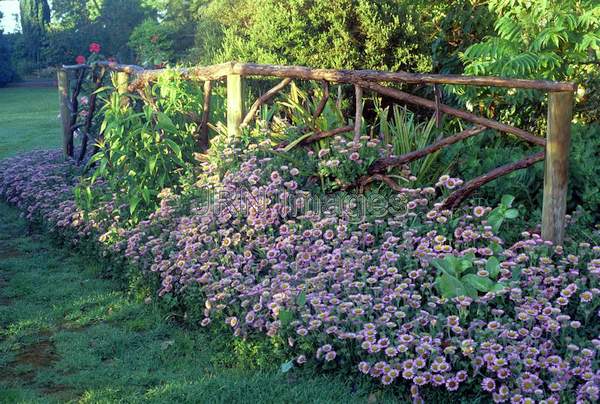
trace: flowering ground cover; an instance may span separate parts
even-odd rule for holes
[[[499,402],[594,402],[599,398],[600,372],[598,368],[600,247],[591,242],[570,240],[563,249],[542,241],[533,229],[508,242],[502,239],[503,222],[516,216],[509,197],[496,209],[476,205],[454,213],[436,209],[436,188],[453,187],[460,180],[443,176],[434,188],[405,187],[392,207],[375,215],[370,205],[365,220],[355,220],[357,200],[316,209],[301,167],[285,166],[259,147],[249,153],[233,149],[241,164],[225,173],[215,189],[204,186],[210,181],[199,181],[198,192],[183,196],[163,191],[159,209],[133,227],[118,219],[119,208],[109,197],[96,209],[83,213],[74,202],[73,188],[77,183],[76,168],[55,152],[36,152],[0,163],[0,195],[25,212],[28,219],[41,221],[73,243],[96,246],[100,253],[119,264],[112,269],[136,279],[137,285],[181,312],[186,320],[245,339],[262,338],[272,345],[272,359],[281,361],[281,371],[288,373],[304,368],[348,374],[394,391],[410,391],[413,401],[423,401],[439,393],[455,399],[470,397]]]
[[[369,394],[368,390],[359,386],[353,388],[339,377],[327,376],[282,374],[268,365],[258,345],[238,344],[226,335],[216,336],[211,330],[189,331],[166,315],[156,300],[147,304],[130,296],[119,281],[106,276],[104,265],[97,260],[60,246],[41,227],[33,226],[21,217],[18,210],[0,202],[0,403],[104,403],[113,402],[132,403],[201,402],[222,403],[241,402],[288,403],[323,402],[364,402]],[[380,396],[384,402],[393,402],[392,396]]]

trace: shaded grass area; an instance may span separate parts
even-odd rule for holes
[[[57,89],[52,88],[1,88],[0,93],[0,159],[16,153],[36,149],[46,149],[58,147],[61,142],[58,97]]]
[[[368,386],[355,386],[339,377],[320,375],[297,369],[285,374],[278,371],[278,364],[269,362],[269,353],[258,344],[236,340],[232,337],[205,330],[191,330],[172,323],[155,301],[147,305],[129,297],[115,280],[103,278],[102,264],[58,247],[46,236],[19,218],[17,210],[0,203],[0,402],[125,402],[298,403],[316,402],[331,403],[390,401],[395,397],[370,392]]]

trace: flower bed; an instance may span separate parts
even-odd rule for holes
[[[353,203],[318,209],[304,188],[299,168],[275,165],[271,158],[246,153],[239,169],[225,173],[218,189],[209,195],[183,197],[163,192],[160,208],[133,228],[128,228],[112,213],[116,207],[109,201],[86,216],[74,203],[73,188],[77,183],[77,170],[57,152],[36,152],[0,162],[0,195],[23,210],[29,220],[41,220],[76,242],[86,238],[103,247],[105,254],[122,256],[131,264],[160,280],[159,296],[193,296],[193,304],[202,311],[201,325],[224,321],[236,336],[263,335],[287,339],[293,359],[284,369],[310,361],[325,368],[348,367],[388,385],[407,383],[416,402],[421,400],[423,389],[436,388],[454,392],[462,386],[486,393],[496,402],[593,402],[599,399],[600,377],[597,354],[600,343],[599,309],[600,247],[582,243],[563,249],[542,241],[538,235],[524,232],[520,241],[508,246],[489,224],[492,208],[477,206],[454,213],[436,210],[434,188],[406,188],[396,196],[395,209],[364,221],[356,220]],[[456,179],[443,178],[437,186],[455,186]]]

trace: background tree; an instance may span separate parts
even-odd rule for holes
[[[20,0],[20,20],[23,37],[24,42],[26,46],[25,51],[27,57],[34,66],[39,66],[41,61],[42,49],[46,42],[48,25],[50,21],[50,8],[46,0]]]
[[[0,28],[0,87],[2,87],[14,79],[14,72],[13,67],[11,61],[11,48],[10,44],[8,40]],[[0,13],[0,19],[2,19],[2,13]]]

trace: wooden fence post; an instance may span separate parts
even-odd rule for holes
[[[542,239],[551,241],[556,245],[562,244],[564,235],[568,178],[568,166],[573,104],[573,92],[550,92],[548,96],[548,114],[544,180],[542,222]]]
[[[70,127],[71,116],[69,94],[69,80],[67,71],[63,69],[58,69],[57,74],[58,90],[60,110],[60,117],[62,126],[63,138],[63,151],[65,157],[73,157],[73,133]]]
[[[238,137],[241,133],[240,126],[242,122],[243,116],[244,85],[242,76],[238,74],[229,74],[227,77],[227,131],[229,137]]]
[[[116,84],[117,92],[121,95],[125,95],[128,91],[129,77],[129,73],[123,72],[116,72]],[[127,105],[129,103],[129,99],[127,98],[123,98],[121,106]]]

